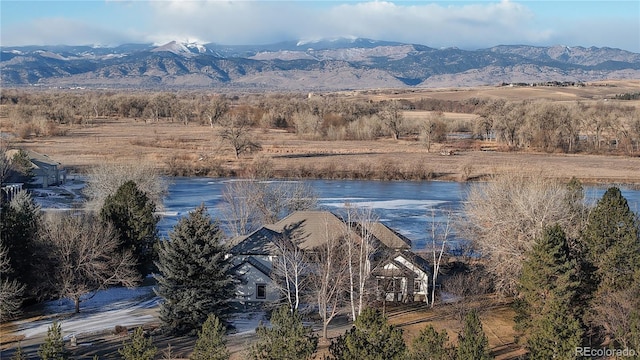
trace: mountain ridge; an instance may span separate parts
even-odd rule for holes
[[[464,50],[456,48],[435,49],[424,45],[356,38],[340,38],[314,41],[292,41],[262,45],[226,45],[173,41],[159,46],[152,44],[126,44],[113,47],[79,46],[42,46],[0,47],[1,86],[50,86],[159,88],[207,88],[211,87],[286,90],[335,90],[392,87],[476,86],[515,82],[534,83],[550,81],[582,82],[622,77],[640,78],[640,54],[608,47],[503,45],[477,50]]]

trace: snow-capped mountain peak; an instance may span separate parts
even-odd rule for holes
[[[151,50],[153,52],[169,52],[173,53],[177,55],[188,57],[195,56],[199,54],[216,54],[210,50],[204,45],[197,42],[184,42],[172,41],[168,43],[157,47]]]

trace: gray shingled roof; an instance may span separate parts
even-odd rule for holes
[[[318,247],[326,243],[328,238],[335,238],[344,235],[344,222],[331,212],[323,211],[297,211],[274,224],[265,226],[288,237],[301,248],[305,250],[310,250]]]
[[[333,213],[326,211],[298,211],[273,224],[264,226],[248,235],[232,239],[229,243],[231,247],[230,253],[236,255],[240,254],[249,255],[265,255],[274,254],[276,249],[273,241],[283,236],[290,239],[303,250],[312,250],[326,243],[328,238],[337,238],[345,235],[345,222]],[[375,238],[390,249],[409,250],[412,241],[381,223],[375,223],[371,230]]]
[[[281,234],[265,227],[261,227],[261,228],[248,235],[235,238],[230,241],[231,248],[229,252],[235,255],[268,255],[274,253],[276,249],[273,240],[282,235]]]
[[[382,223],[377,222],[373,224],[371,229],[371,233],[386,246],[393,249],[411,249],[411,242],[408,238],[401,234],[393,230]]]

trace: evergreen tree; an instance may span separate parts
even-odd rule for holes
[[[619,290],[627,288],[634,284],[634,272],[640,270],[640,234],[638,218],[630,209],[626,199],[622,195],[618,188],[612,187],[607,190],[590,214],[583,238],[588,248],[589,257],[596,269],[596,276],[599,283],[600,290]]]
[[[410,353],[410,360],[449,360],[453,359],[454,354],[452,350],[448,345],[449,338],[445,329],[438,333],[431,324],[430,326],[425,327],[413,341],[412,347]]]
[[[230,309],[229,301],[234,295],[235,285],[229,271],[230,263],[225,259],[226,249],[221,243],[223,234],[218,225],[213,222],[205,207],[201,205],[185,217],[181,218],[170,233],[168,240],[160,242],[157,265],[160,272],[156,277],[159,285],[156,291],[163,300],[160,310],[160,317],[166,329],[175,334],[195,333],[202,325],[211,313],[224,320]]]
[[[224,360],[229,359],[230,355],[226,347],[225,332],[224,326],[216,316],[212,314],[210,314],[202,327],[202,329],[198,334],[198,338],[195,344],[193,352],[190,357],[191,360]]]
[[[572,314],[573,311],[565,301],[550,299],[543,315],[533,319],[529,338],[527,340],[527,345],[529,352],[529,358],[534,359],[552,359],[567,360],[576,358],[576,353],[575,349],[580,346],[583,332],[580,321]]]
[[[32,163],[28,152],[20,148],[14,155],[11,160],[11,167],[15,172],[17,176],[19,181],[27,184],[33,181],[34,175],[33,170],[34,166]]]
[[[37,244],[37,236],[41,223],[41,213],[40,208],[33,200],[30,194],[26,191],[21,191],[12,199],[10,203],[3,203],[0,212],[0,238],[2,243],[6,248],[9,261],[9,266],[13,271],[5,278],[17,281],[28,286],[27,290],[31,295],[35,292],[34,288],[37,284],[37,279],[35,267],[37,263],[35,256]]]
[[[488,340],[484,332],[478,315],[475,310],[471,310],[466,316],[463,331],[458,337],[457,354],[457,360],[485,360],[493,358],[489,355]]]
[[[577,274],[577,265],[575,260],[571,259],[569,248],[565,234],[558,224],[545,229],[542,236],[536,242],[523,263],[523,267],[519,282],[520,300],[524,302],[523,306],[517,307],[518,315],[517,319],[519,327],[526,329],[533,318],[537,316],[544,316],[546,311],[555,302],[560,302],[573,309],[572,315],[576,314],[578,306],[575,301],[577,292],[581,284]]]
[[[131,335],[129,342],[125,342],[123,348],[119,349],[118,352],[124,360],[153,360],[158,348],[153,346],[153,341],[152,337],[145,337],[142,327],[137,327]]]
[[[26,354],[24,352],[20,344],[20,342],[11,358],[11,360],[27,360],[28,358]]]
[[[7,275],[11,273],[10,263],[7,250],[3,245],[0,238],[0,322],[3,322],[19,314],[22,302],[22,297],[25,286],[14,280],[10,280]]]
[[[367,308],[361,314],[355,321],[355,325],[346,333],[337,338],[330,346],[330,351],[331,355],[340,360],[356,360],[360,359],[377,360],[406,359],[406,347],[402,335],[402,329],[389,324],[385,316],[377,309]]]
[[[614,187],[608,189],[591,212],[583,236],[584,243],[588,250],[588,257],[594,268],[591,287],[595,289],[592,293],[591,312],[587,318],[602,338],[609,336],[620,346],[626,346],[634,336],[629,321],[640,306],[640,222],[636,214],[631,211],[627,202],[618,188]]]
[[[527,341],[531,358],[575,358],[575,348],[580,345],[583,331],[579,319],[582,312],[582,304],[578,304],[578,290],[582,286],[578,276],[578,264],[571,256],[566,236],[559,224],[545,229],[542,236],[537,240],[523,264],[523,270],[520,278],[519,289],[522,305],[517,308],[518,315],[516,319],[518,326],[530,335]]]
[[[250,348],[250,358],[257,360],[287,360],[310,359],[316,350],[318,342],[318,338],[310,327],[305,327],[302,321],[302,317],[296,310],[292,313],[288,307],[284,306],[274,311],[271,318],[271,329],[261,324],[256,330],[258,341]]]
[[[635,309],[637,310],[632,311],[630,318],[630,330],[628,336],[627,335],[628,342],[627,344],[628,348],[636,350],[636,356],[631,358],[635,360],[640,360],[640,309]]]
[[[154,215],[155,205],[144,192],[139,189],[135,182],[128,181],[121,185],[114,194],[107,196],[100,213],[103,220],[111,222],[118,231],[121,243],[121,250],[131,250],[138,262],[138,272],[144,277],[153,271],[154,251],[154,245],[158,240],[157,229],[158,217]]]
[[[54,321],[47,331],[47,336],[44,343],[40,347],[38,351],[38,355],[41,360],[61,360],[65,359],[64,347],[64,343],[61,331],[61,325],[56,321]]]

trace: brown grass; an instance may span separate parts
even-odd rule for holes
[[[304,140],[287,131],[255,129],[250,136],[263,147],[259,152],[236,159],[231,148],[220,140],[215,129],[197,124],[184,125],[180,123],[146,123],[132,119],[92,119],[84,125],[61,125],[49,135],[40,137],[15,136],[13,145],[47,154],[67,167],[80,170],[103,162],[130,162],[149,161],[170,175],[203,176],[246,176],[251,174],[253,159],[257,157],[271,159],[272,175],[277,177],[358,178],[426,180],[435,179],[459,181],[481,179],[489,175],[513,171],[540,172],[563,179],[577,177],[585,182],[640,183],[640,157],[550,154],[544,153],[479,151],[484,150],[502,150],[494,144],[475,141],[462,141],[433,145],[430,153],[416,138],[403,138],[397,141],[382,139],[367,141],[337,141]],[[387,90],[351,92],[347,96],[372,100],[395,98],[419,99],[425,97],[451,99],[502,97],[517,100],[532,98],[547,98],[557,101],[568,99],[589,101],[638,90],[640,81],[616,81],[596,86],[559,88],[543,87],[532,88],[486,87],[469,89],[413,90]],[[0,117],[0,130],[20,135],[22,129],[14,127],[15,121],[7,117]],[[447,121],[464,121],[474,118],[473,114],[444,113]],[[423,111],[408,111],[404,115],[410,119],[418,119],[429,114]],[[443,149],[457,154],[452,156],[439,155]],[[623,103],[638,106],[640,100]]]

